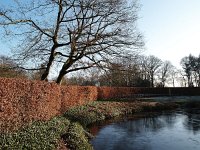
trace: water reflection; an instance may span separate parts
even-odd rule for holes
[[[186,113],[187,117],[185,120],[185,125],[186,129],[193,132],[193,134],[198,134],[200,131],[200,110],[190,109],[186,110],[185,111],[185,115]]]
[[[179,112],[167,113],[159,115],[153,115],[148,116],[135,120],[128,120],[124,122],[113,123],[109,125],[103,126],[96,136],[91,142],[95,150],[161,150],[159,149],[166,150],[195,150],[200,149],[200,115],[197,113],[192,113],[188,111],[183,112]]]

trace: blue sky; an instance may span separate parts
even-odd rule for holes
[[[190,53],[197,56],[200,54],[200,0],[140,0],[142,6],[139,15],[140,18],[138,22],[138,26],[140,30],[144,35],[146,43],[146,49],[145,54],[151,54],[156,56],[164,60],[171,60],[172,64],[180,68],[179,64],[181,59],[185,56],[189,55]]]
[[[180,68],[179,64],[181,59],[185,56],[189,55],[190,53],[197,56],[200,54],[200,0],[139,0],[139,3],[141,3],[141,9],[139,12],[138,28],[143,34],[145,38],[146,45],[144,54],[149,55],[154,55],[158,57],[163,60],[168,60],[172,62],[172,64]],[[1,48],[0,50],[0,54],[10,54],[9,50],[12,45],[12,41],[7,42],[0,40],[0,44]],[[5,2],[9,4],[10,0],[5,1],[1,1],[0,4],[5,3]]]

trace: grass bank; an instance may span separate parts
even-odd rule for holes
[[[62,117],[57,117],[53,118],[49,121],[45,122],[39,121],[35,122],[28,126],[18,130],[13,133],[4,133],[0,134],[0,150],[68,150],[68,148],[76,150],[92,150],[92,146],[89,144],[88,140],[89,139],[85,136],[83,127],[78,123],[71,122],[70,120],[66,118],[61,116]],[[65,143],[67,142],[68,144]]]
[[[63,117],[56,117],[51,120],[46,122],[40,122],[42,121],[35,122],[30,125],[19,130],[13,133],[4,133],[0,135],[0,149],[10,150],[35,149],[41,150],[44,149],[55,149],[59,146],[58,145],[60,138],[60,136],[68,130],[70,123],[70,121]]]
[[[174,103],[168,103],[148,102],[136,102],[138,101],[132,102],[112,102],[106,101],[108,102],[103,102],[99,101],[99,102],[88,103],[88,104],[77,107],[75,107],[71,109],[64,114],[64,117],[68,118],[73,121],[76,122],[78,122],[85,127],[88,125],[92,124],[92,123],[104,120],[109,119],[120,116],[128,115],[129,114],[133,114],[139,112],[158,111],[173,109],[178,107],[178,105]]]
[[[87,138],[92,136],[85,130],[87,126],[93,123],[104,120],[109,119],[120,116],[123,116],[129,114],[133,114],[137,112],[162,111],[165,110],[174,109],[179,105],[172,103],[145,102],[109,102],[104,101],[104,102],[99,101],[95,102],[89,103],[85,105],[72,108],[66,112],[63,116],[53,118],[49,121],[45,122],[36,122],[13,133],[3,134],[0,135],[0,149],[11,150],[31,149],[44,150],[42,149],[51,150],[65,150],[69,149],[76,150],[92,150],[92,146],[89,143]]]

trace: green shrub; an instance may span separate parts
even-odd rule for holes
[[[92,146],[89,143],[88,139],[85,135],[85,133],[83,127],[78,123],[71,123],[69,129],[67,133],[64,137],[64,138],[68,144],[68,147],[74,150],[93,150]]]
[[[82,106],[79,106],[71,109],[67,111],[64,115],[64,117],[68,118],[73,121],[76,122],[78,122],[85,127],[90,124],[98,121],[105,120],[105,113],[100,110],[102,109],[98,109],[97,106],[98,103],[90,103],[90,104]]]
[[[1,134],[0,137],[0,149],[11,150],[19,150],[23,149],[34,150],[42,150],[44,149],[49,150],[56,149],[58,142],[61,137],[61,135],[67,132],[70,122],[70,121],[63,117],[56,117],[51,120],[46,122],[35,122],[31,125],[20,130],[14,133],[5,134]]]

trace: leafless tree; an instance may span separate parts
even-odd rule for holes
[[[171,63],[170,61],[166,61],[164,62],[163,62],[161,66],[159,71],[160,71],[159,79],[160,79],[162,87],[165,87],[165,84],[167,80],[171,75],[174,67]],[[174,84],[174,81],[173,82]]]
[[[143,45],[142,36],[137,31],[136,25],[138,5],[136,0],[57,0],[33,0],[27,1],[13,0],[13,6],[0,4],[0,24],[5,30],[5,34],[15,33],[11,35],[15,36],[19,43],[16,48],[15,56],[18,56],[18,59],[27,62],[28,66],[32,63],[36,63],[38,67],[45,62],[47,62],[44,68],[39,67],[35,69],[44,69],[44,72],[41,77],[41,80],[46,80],[49,75],[51,70],[56,64],[59,69],[59,73],[56,82],[60,83],[65,74],[82,69],[87,69],[94,66],[103,66],[101,65],[109,61],[110,57],[119,57],[130,55],[138,50]]]
[[[182,58],[180,63],[183,69],[185,74],[183,75],[187,77],[187,83],[189,87],[192,83],[192,70],[193,72],[192,67],[192,62],[191,64],[193,57],[192,59],[192,55],[188,55],[190,56],[187,56],[183,58]]]
[[[157,73],[159,69],[159,68],[162,64],[162,63],[161,59],[160,59],[155,56],[151,55],[149,56],[143,56],[141,65],[143,69],[143,71],[145,74],[145,78],[149,80],[150,82],[150,87],[154,87],[154,82],[155,76]]]
[[[180,61],[182,67],[185,74],[183,75],[187,77],[188,86],[200,86],[200,55],[197,57],[190,54],[190,55],[185,57],[181,59],[181,63]]]
[[[187,82],[188,84],[184,71],[180,69],[176,71],[178,72],[177,73],[178,75],[177,80],[181,87],[187,87]]]
[[[177,82],[178,84],[178,79],[179,73],[177,68],[176,67],[172,67],[171,71],[170,72],[170,80],[173,87],[177,86],[176,85]]]
[[[150,77],[148,73],[148,63],[147,56],[141,55],[139,58],[139,64],[140,68],[141,78],[145,80],[150,80]]]
[[[139,63],[140,57],[129,57],[131,58],[121,59],[114,59],[112,63],[110,63],[106,70],[99,78],[100,85],[112,86],[131,87],[149,87],[149,80],[141,77],[143,76]]]
[[[194,69],[195,78],[196,86],[199,87],[200,87],[200,55],[197,57],[195,57],[195,63],[193,69],[194,67],[193,71]]]

